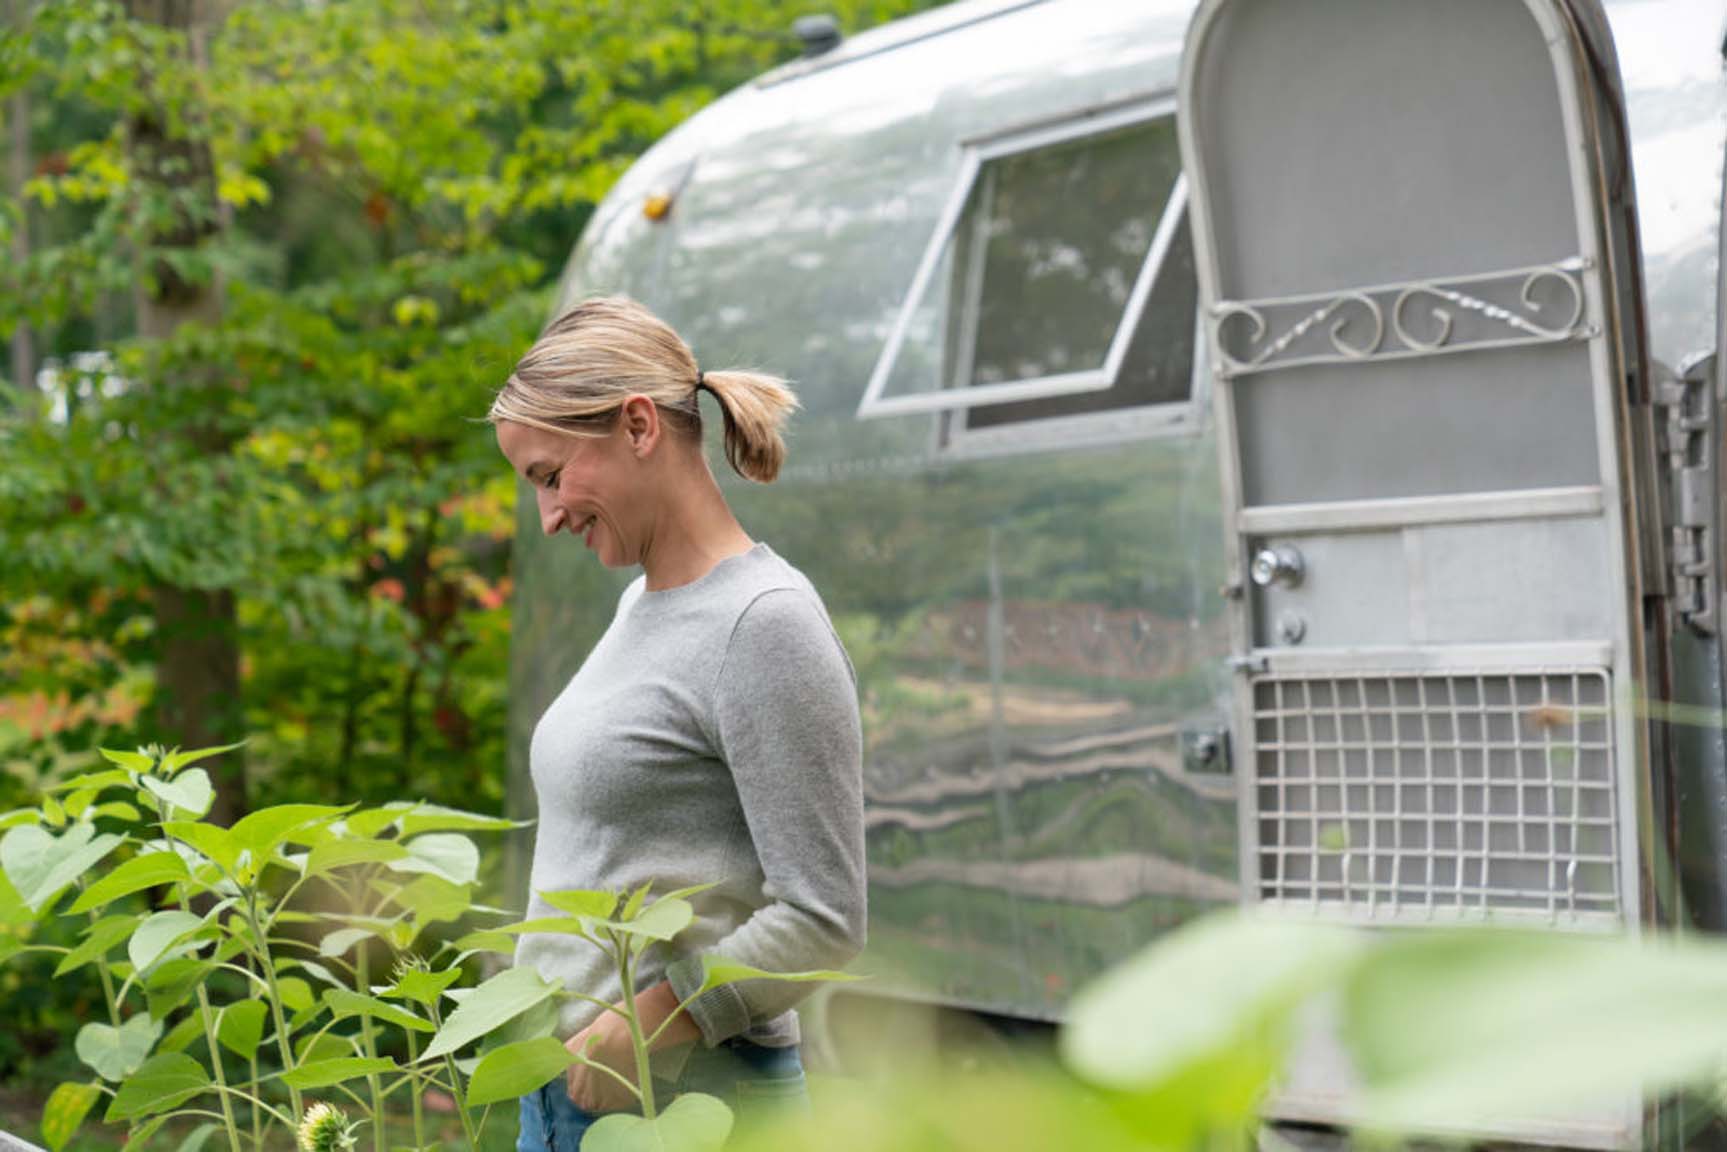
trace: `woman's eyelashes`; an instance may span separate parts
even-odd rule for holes
[[[552,471],[545,476],[543,483],[546,488],[552,490],[557,489],[561,471]]]

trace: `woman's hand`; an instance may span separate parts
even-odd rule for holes
[[[615,1070],[632,1084],[636,1084],[634,1051],[627,1023],[615,1013],[609,1011],[565,1042],[565,1047],[570,1051]],[[568,1097],[576,1106],[590,1113],[630,1110],[638,1106],[637,1098],[617,1079],[603,1071],[578,1063],[568,1068],[566,1073]]]
[[[628,1024],[620,1012],[608,1011],[564,1043],[571,1053],[581,1054],[618,1072],[633,1085],[637,1084],[635,1054]],[[678,1010],[678,1000],[669,983],[663,981],[636,996],[635,1008],[644,1037],[659,1035],[649,1050],[695,1041],[700,1035],[698,1026],[684,1013],[661,1032],[661,1024]],[[612,1075],[577,1063],[566,1071],[568,1097],[577,1107],[591,1113],[637,1109],[639,1100]]]

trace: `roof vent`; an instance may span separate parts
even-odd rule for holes
[[[802,56],[807,59],[821,56],[831,51],[841,43],[843,36],[836,17],[828,14],[816,14],[798,18],[793,24],[793,31],[802,44]]]

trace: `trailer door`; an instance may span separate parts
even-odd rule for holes
[[[1378,924],[1504,920],[1580,932],[1633,930],[1639,918],[1637,773],[1648,754],[1634,699],[1648,684],[1641,605],[1646,556],[1637,442],[1649,436],[1630,217],[1631,184],[1618,131],[1615,65],[1598,8],[1550,0],[1205,0],[1190,29],[1180,91],[1180,128],[1220,431],[1236,683],[1243,880],[1251,899],[1297,913]],[[1630,1100],[1595,1116],[1537,1117],[1508,1136],[1575,1146],[1618,1147],[1636,1138],[1637,1110]],[[1348,1114],[1343,1078],[1317,1057],[1294,1069],[1282,1113],[1330,1121]]]

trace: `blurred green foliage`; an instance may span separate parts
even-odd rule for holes
[[[719,94],[799,52],[790,24],[807,7],[770,0],[567,2],[563,0],[278,0],[198,6],[209,22],[172,28],[143,0],[61,0],[30,6],[0,36],[0,98],[28,98],[31,172],[20,194],[0,197],[0,244],[26,228],[31,253],[0,263],[0,336],[28,324],[38,358],[58,367],[42,390],[20,378],[0,393],[0,803],[17,805],[51,773],[92,766],[98,745],[132,746],[159,738],[165,680],[158,587],[169,585],[233,597],[241,665],[232,694],[248,744],[245,793],[251,806],[337,794],[363,802],[414,796],[494,813],[502,808],[515,483],[478,416],[545,318],[557,272],[599,198],[648,145]],[[0,995],[0,1080],[45,1079],[54,1071],[39,1062],[77,1018],[72,1001]],[[211,293],[220,315],[150,339],[139,330],[140,302],[168,279]],[[826,5],[849,32],[930,4],[930,0],[844,0]],[[135,128],[143,123],[211,168],[208,181],[184,180],[184,156],[139,163]]]

